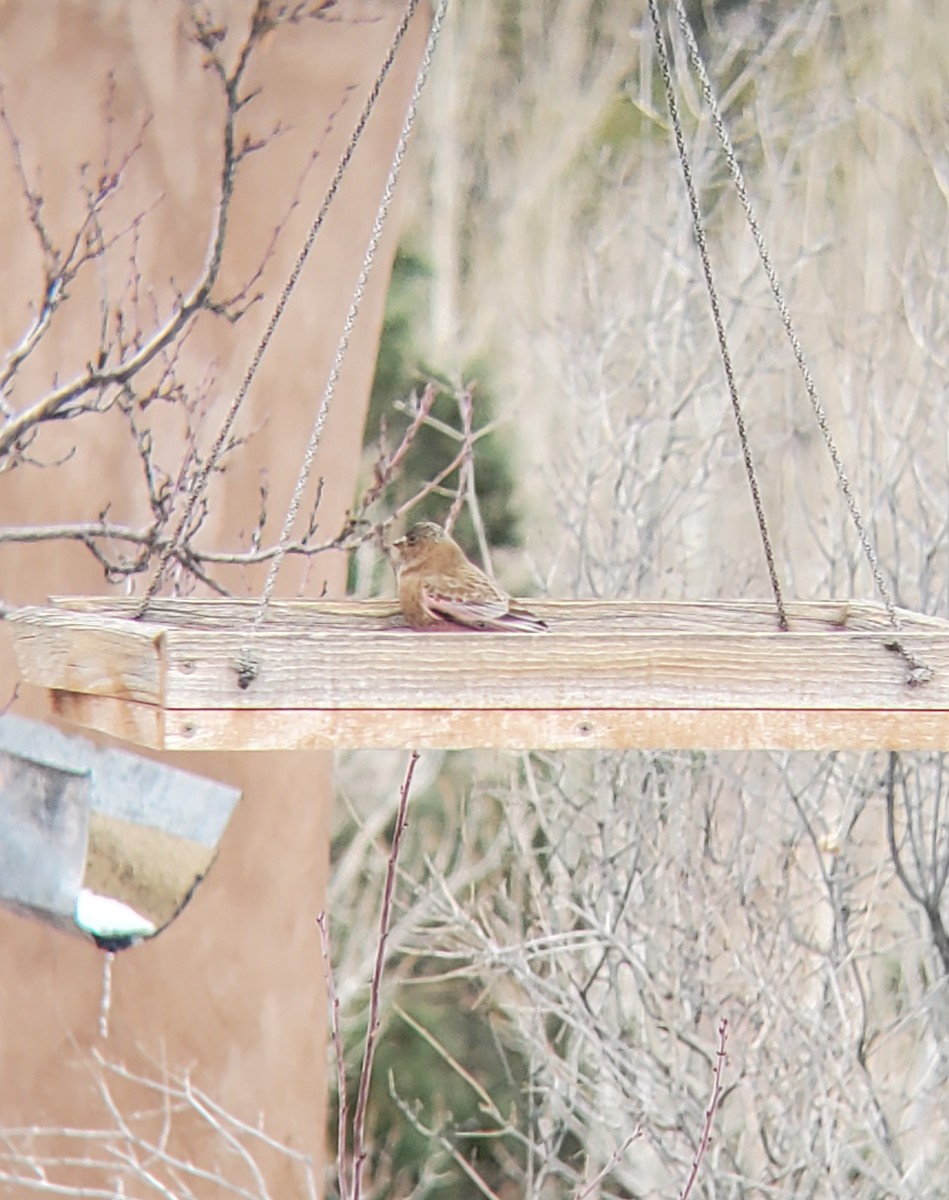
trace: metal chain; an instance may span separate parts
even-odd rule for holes
[[[789,624],[784,604],[773,550],[737,387],[716,287],[714,283],[706,236],[679,115],[669,60],[666,50],[656,0],[648,0],[657,54],[666,94],[678,155],[686,186],[692,217],[693,231],[698,247],[725,375],[741,447],[746,472],[781,630],[788,630]]]
[[[307,484],[346,353],[380,241],[416,117],[418,104],[425,84],[448,5],[448,0],[438,0],[422,59],[367,247],[362,268],[357,281],[332,366],[286,516],[275,555],[271,563],[254,622],[254,630],[259,629],[265,617],[279,571],[285,556],[304,490]]]
[[[184,511],[172,535],[161,552],[157,566],[136,613],[141,618],[158,592],[169,561],[180,547],[183,535],[191,520],[197,503],[205,491],[211,474],[220,458],[239,410],[253,381],[310,253],[368,122],[410,23],[421,0],[408,0],[407,6],[340,159],[326,193],[247,370],[226,414],[220,430],[207,458],[197,475],[189,491]]]
[[[825,409],[805,357],[783,290],[777,276],[749,195],[735,149],[723,120],[720,107],[682,0],[673,0],[679,24],[686,42],[691,63],[696,73],[751,233],[818,425],[835,472],[839,489],[843,496],[893,629],[898,633],[903,629],[893,595],[882,569],[863,516],[854,496],[843,461],[830,428]],[[934,672],[906,647],[896,641],[895,645],[910,667],[909,682],[914,685],[930,680]]]

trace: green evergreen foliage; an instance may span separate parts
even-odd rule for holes
[[[371,454],[383,431],[390,450],[397,445],[412,420],[401,402],[431,381],[440,389],[431,413],[432,421],[420,429],[397,476],[381,498],[386,509],[395,508],[435,476],[457,455],[463,426],[458,397],[464,387],[474,382],[473,430],[476,434],[492,423],[497,408],[492,389],[490,364],[484,361],[467,364],[462,381],[453,386],[439,371],[423,361],[414,330],[422,324],[430,274],[424,261],[408,248],[401,248],[395,257],[365,433],[365,448]],[[474,475],[480,509],[488,542],[494,547],[517,545],[519,540],[513,501],[513,474],[503,425],[477,439],[474,450]],[[444,523],[458,485],[457,470],[410,511],[408,521],[429,519]],[[468,511],[463,510],[453,533],[468,553],[477,553],[477,541]],[[455,430],[460,438],[452,437],[448,430]]]
[[[399,1003],[407,1018],[391,1017],[377,1050],[369,1111],[373,1150],[381,1159],[369,1175],[377,1175],[384,1168],[399,1185],[401,1195],[419,1183],[427,1161],[444,1158],[444,1149],[437,1136],[426,1136],[426,1129],[451,1138],[490,1186],[501,1187],[510,1173],[510,1158],[516,1157],[519,1171],[525,1170],[523,1149],[507,1139],[485,1138],[482,1132],[496,1123],[485,1109],[479,1088],[503,1118],[519,1108],[528,1079],[527,1062],[494,1042],[487,1012],[478,1008],[478,991],[467,979],[447,980],[440,975],[427,983],[421,974],[400,990]],[[348,1030],[347,1058],[357,1062],[365,1039],[365,1025]],[[354,1112],[359,1078],[353,1073],[347,1084],[349,1112]],[[458,1180],[446,1172],[448,1195]],[[461,1064],[478,1086],[473,1086],[455,1064]],[[402,1107],[409,1105],[415,1119],[408,1121]],[[331,1128],[336,1126],[337,1112],[331,1112]]]

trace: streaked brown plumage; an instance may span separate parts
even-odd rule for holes
[[[467,558],[448,533],[434,522],[420,522],[412,527],[404,537],[392,544],[401,555],[397,573],[400,605],[407,622],[416,629],[448,624],[483,630],[535,632],[546,632],[546,624],[527,611],[513,604],[510,598]]]

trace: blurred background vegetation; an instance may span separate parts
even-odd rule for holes
[[[495,420],[496,399],[492,390],[489,365],[486,361],[465,363],[458,378],[449,380],[425,360],[421,335],[423,317],[428,303],[431,271],[416,253],[400,248],[394,260],[365,434],[366,451],[373,451],[383,434],[391,445],[397,445],[412,421],[405,399],[431,381],[440,389],[431,411],[431,422],[424,425],[413,441],[403,465],[381,498],[382,507],[390,512],[414,494],[456,455],[464,427],[457,396],[468,386],[474,389],[473,432],[480,435],[474,445],[474,469],[486,538],[492,546],[507,547],[518,543],[517,521],[513,505],[513,483],[509,443],[511,430],[483,433]],[[460,468],[447,476],[442,485],[413,508],[410,519],[444,522],[452,498],[459,487]],[[469,513],[463,509],[454,535],[471,555],[479,551]]]
[[[373,1096],[380,1196],[655,1197],[679,1194],[702,1129],[720,1016],[731,1020],[726,1094],[696,1197],[940,1197],[949,1168],[949,966],[938,953],[949,848],[940,756],[912,756],[911,782],[894,801],[885,755],[754,754],[426,755],[401,867],[395,962],[386,990],[387,1046]],[[498,423],[476,459],[477,496],[504,576],[556,595],[661,598],[769,595],[644,6],[609,0],[468,0],[449,16],[417,139],[403,245],[393,277],[366,445],[385,422],[397,430],[403,398],[432,375],[449,380],[437,419],[459,428],[453,390],[477,377],[476,424]],[[949,467],[944,396],[949,335],[948,7],[935,1],[695,2],[688,6],[771,251],[857,496],[901,602],[937,614],[949,606]],[[810,598],[874,593],[678,33],[671,36],[677,92],[771,530],[789,594]],[[338,968],[358,1060],[373,925],[402,758],[360,754],[342,763],[330,911],[345,930]],[[431,477],[453,452],[436,428],[419,440],[403,486]],[[892,850],[911,847],[932,884],[922,907],[898,876]],[[443,518],[451,499],[437,495],[420,515]],[[645,1134],[610,1162],[641,1122]]]

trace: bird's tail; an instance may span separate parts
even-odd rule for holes
[[[522,609],[513,608],[493,622],[493,627],[502,631],[515,631],[532,633],[547,632],[548,628],[546,623],[529,612]]]

